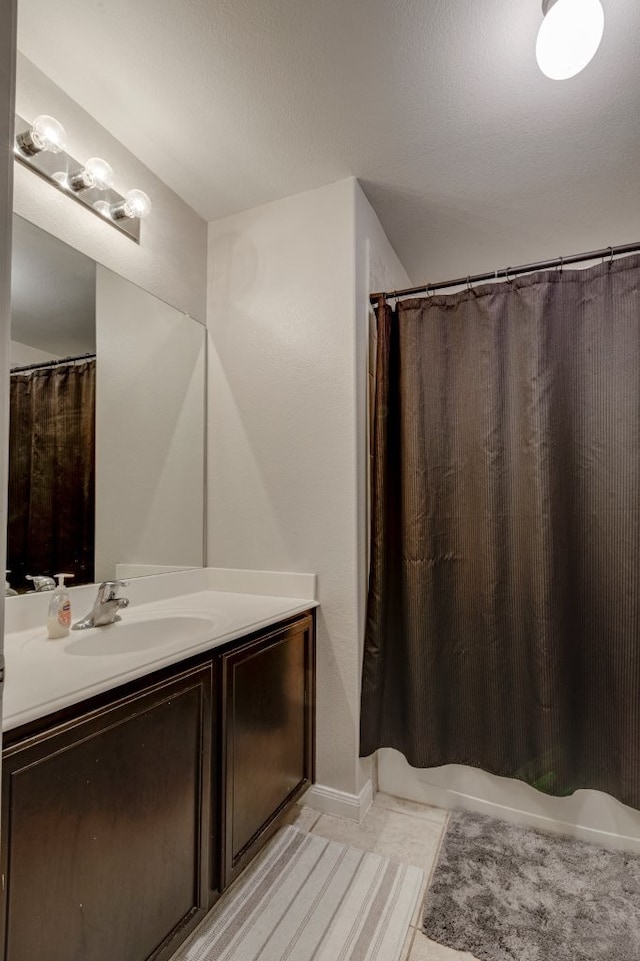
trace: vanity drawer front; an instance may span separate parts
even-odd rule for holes
[[[5,961],[144,961],[168,957],[208,907],[211,839],[200,826],[210,824],[211,728],[212,663],[150,687],[95,713],[6,749],[3,764],[2,872],[7,880],[3,915],[5,926],[3,942]]]
[[[223,888],[239,873],[269,836],[278,816],[313,782],[314,739],[313,720],[315,647],[312,617],[306,617],[287,627],[222,655],[223,762]]]

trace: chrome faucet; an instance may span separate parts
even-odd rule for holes
[[[53,577],[42,575],[35,575],[37,576],[25,575],[26,579],[32,581],[33,585],[33,591],[29,591],[26,593],[53,591],[57,585]]]
[[[91,611],[82,619],[73,625],[72,630],[81,630],[111,624],[121,619],[118,613],[119,609],[126,608],[129,604],[129,599],[125,597],[119,597],[117,593],[120,587],[127,587],[127,582],[117,580],[102,582],[98,589],[97,596]]]

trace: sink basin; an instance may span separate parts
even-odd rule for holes
[[[123,620],[114,624],[79,632],[72,632],[70,643],[65,643],[65,653],[80,656],[100,656],[119,655],[175,645],[181,648],[186,648],[211,639],[220,630],[222,618],[180,614],[175,614],[135,620]]]

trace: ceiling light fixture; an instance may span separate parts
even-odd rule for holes
[[[43,151],[47,151],[51,153],[58,153],[65,150],[66,144],[66,132],[62,124],[53,117],[46,115],[39,115],[27,129],[16,136],[16,146],[25,156],[33,156]]]
[[[543,0],[542,6],[544,18],[538,34],[536,46],[536,59],[541,70],[549,79],[560,80],[570,78],[582,71],[592,59],[597,51],[602,38],[604,27],[604,12],[599,0]]]
[[[99,157],[92,157],[83,164],[66,151],[66,134],[63,126],[53,117],[41,114],[32,124],[16,115],[14,127],[22,132],[16,136],[14,156],[16,160],[74,200],[138,243],[140,242],[140,221],[151,212],[151,201],[147,194],[137,189],[129,190],[124,196],[113,188],[115,177],[113,169],[107,161]]]

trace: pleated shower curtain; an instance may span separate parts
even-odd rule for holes
[[[90,361],[12,373],[10,381],[10,421],[7,559],[11,584],[22,591],[31,585],[25,579],[25,574],[73,573],[77,585],[94,581],[95,511],[95,399],[96,361]]]
[[[371,562],[362,687],[361,756],[386,746],[402,752],[412,766],[423,768],[458,763],[523,780],[552,795],[566,795],[580,788],[598,789],[640,809],[640,258],[636,256],[579,270],[538,273],[453,294],[405,301],[379,308],[373,454]]]

